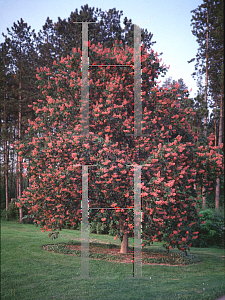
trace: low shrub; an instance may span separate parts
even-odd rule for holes
[[[33,224],[34,222],[34,216],[32,215],[25,215],[22,219],[24,224]]]
[[[205,222],[203,223],[205,224],[196,225],[194,225],[192,230],[195,231],[199,231],[198,237],[197,239],[192,241],[192,246],[195,247],[201,247],[199,248],[207,247],[212,247],[212,246],[225,248],[224,247],[224,219],[222,215],[219,215],[215,213],[212,209],[207,209],[199,212],[200,220]]]
[[[5,210],[4,208],[1,212],[1,217],[2,219],[6,219],[6,215],[7,213],[8,219],[8,220],[12,220],[20,218],[19,217],[19,210],[18,208],[14,203],[10,202],[8,206],[8,209],[6,213],[6,208]]]
[[[62,229],[68,229],[77,230],[81,230],[81,221],[77,221],[76,224],[72,225],[71,226],[71,222],[69,222],[65,221],[62,226]]]
[[[93,220],[90,224],[90,231],[91,233],[100,234],[108,234],[108,232],[107,225],[105,223],[94,220],[94,222]]]
[[[8,209],[6,213],[6,209],[5,207],[2,211],[1,209],[1,218],[4,220],[6,220],[6,214],[7,216],[9,221],[12,220],[18,220],[19,218],[19,209],[15,204],[14,202],[10,202],[8,206]],[[22,220],[23,220],[23,223],[33,223],[33,217],[28,215],[28,211],[24,206],[23,209],[23,216],[24,216]]]

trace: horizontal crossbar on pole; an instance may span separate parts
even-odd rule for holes
[[[137,21],[131,22],[127,21],[126,23],[134,23],[132,24],[137,23],[147,23],[145,22],[149,23],[151,21]],[[72,21],[72,23],[95,23],[97,22],[83,21]]]
[[[151,21],[140,21],[128,22],[128,21],[125,23],[147,23],[145,22],[149,23]]]
[[[89,210],[94,209],[118,209],[116,210],[121,209],[134,209],[132,208],[88,208]],[[90,201],[90,200],[89,199],[89,201]]]
[[[123,66],[122,67],[128,66],[131,67],[135,67],[132,65],[89,65],[89,67],[92,66],[93,67],[94,66],[98,67],[107,66],[121,66],[119,67]]]
[[[82,22],[76,21],[71,22],[74,23],[97,23],[95,22],[83,21],[84,22],[80,21]]]
[[[82,165],[78,164],[76,165],[72,165],[75,166],[86,166],[90,167],[93,166],[99,166],[97,165]]]
[[[146,165],[138,165],[134,164],[136,165],[129,164],[125,164],[125,166],[140,166],[141,167]],[[87,167],[92,166],[99,166],[97,165],[81,165],[77,164],[79,165],[72,165],[75,166],[89,166]],[[121,168],[119,167],[113,166],[115,167],[113,168]],[[104,166],[104,168],[105,168],[105,167]]]
[[[148,134],[140,134],[142,135],[137,135],[140,137],[150,137],[150,135]],[[137,136],[135,134],[125,134],[125,136]]]

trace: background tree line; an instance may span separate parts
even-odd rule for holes
[[[78,49],[82,47],[82,39],[81,22],[87,21],[94,22],[89,24],[89,40],[95,44],[101,43],[106,47],[112,47],[115,40],[122,41],[123,46],[134,46],[132,20],[125,17],[123,23],[126,27],[122,29],[120,19],[123,13],[114,8],[104,12],[97,8],[91,8],[86,5],[81,7],[80,12],[76,9],[68,18],[63,20],[59,17],[56,23],[47,18],[42,30],[37,33],[22,19],[13,24],[12,28],[7,30],[7,34],[3,34],[5,41],[0,44],[0,107],[1,119],[0,128],[1,132],[0,149],[0,184],[1,210],[8,209],[11,198],[20,198],[23,189],[29,184],[23,177],[21,161],[10,145],[17,140],[21,142],[27,137],[25,131],[28,126],[28,119],[32,120],[34,116],[31,106],[34,101],[41,99],[42,95],[36,82],[37,67],[46,67],[51,69],[54,60],[69,55],[74,47]],[[192,18],[193,33],[197,38],[199,48],[195,60],[196,73],[194,74],[199,88],[197,97],[193,99],[189,98],[188,88],[182,79],[178,79],[179,88],[175,93],[180,93],[180,101],[183,107],[192,107],[197,114],[189,120],[192,128],[199,136],[198,143],[203,146],[206,141],[206,136],[213,132],[215,136],[215,145],[221,145],[223,141],[223,105],[224,101],[223,76],[223,1],[204,1],[202,5],[194,10]],[[213,198],[206,198],[202,190],[203,201],[199,206],[217,208],[224,205],[223,194],[223,184],[217,180]],[[154,43],[152,40],[153,34],[141,29],[142,41],[149,51]],[[178,84],[171,77],[162,84],[172,90]],[[25,212],[20,209],[20,221]],[[212,111],[209,116],[208,107],[212,107]],[[202,78],[206,78],[205,85]]]

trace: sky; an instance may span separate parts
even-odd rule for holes
[[[14,22],[22,18],[37,33],[45,23],[48,16],[53,22],[57,22],[58,18],[65,19],[69,17],[71,12],[76,10],[80,11],[81,7],[87,4],[90,7],[101,8],[104,12],[112,8],[123,12],[121,19],[121,26],[124,27],[123,22],[124,18],[132,19],[133,23],[147,30],[153,34],[152,41],[157,41],[152,47],[154,51],[159,53],[163,52],[161,57],[163,63],[170,67],[165,78],[161,78],[162,82],[170,76],[175,80],[182,78],[190,91],[190,97],[195,97],[197,93],[197,87],[196,82],[191,75],[194,71],[194,62],[189,64],[187,61],[195,57],[197,53],[198,45],[196,38],[192,33],[191,20],[192,15],[191,11],[202,4],[202,0],[144,0],[140,1],[132,0],[112,0],[108,1],[102,0],[0,0],[0,42],[5,41],[1,32],[7,33],[7,27],[11,28]]]

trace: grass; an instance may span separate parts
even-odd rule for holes
[[[69,300],[80,299],[84,300],[89,299],[122,299],[139,299],[195,299],[214,300],[225,294],[225,285],[224,250],[213,248],[192,248],[190,253],[198,256],[202,262],[183,266],[149,265],[142,265],[142,278],[138,279],[132,278],[133,265],[114,262],[109,262],[105,260],[89,260],[90,279],[82,279],[80,275],[81,259],[75,256],[44,251],[42,245],[65,243],[69,241],[79,239],[80,231],[64,230],[59,233],[59,238],[53,241],[49,238],[47,233],[42,233],[39,228],[31,224],[20,224],[16,221],[1,221],[1,299],[35,300],[64,299]],[[114,240],[112,236],[90,234],[90,238],[94,241],[107,242],[119,245],[120,241]],[[152,248],[156,249],[161,245],[157,242]],[[128,243],[132,245],[132,239]]]

